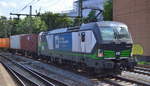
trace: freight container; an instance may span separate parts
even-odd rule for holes
[[[29,34],[27,35],[21,36],[21,50],[24,50],[32,53],[36,53],[37,52],[37,48],[38,44],[37,46],[38,42],[38,35],[34,34]]]
[[[27,35],[25,34],[20,34],[22,35],[18,35],[10,36],[10,48],[15,49],[21,49],[21,42],[20,44],[21,36]]]
[[[10,42],[9,38],[0,38],[0,48],[9,48]]]

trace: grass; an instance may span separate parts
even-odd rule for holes
[[[150,62],[141,61],[137,63],[140,65],[150,65]]]

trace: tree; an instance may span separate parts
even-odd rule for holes
[[[80,26],[81,22],[82,21],[80,17],[77,17],[74,19],[73,26]]]
[[[112,21],[113,19],[113,9],[112,0],[107,0],[104,4],[104,10],[103,14],[105,22],[106,21]]]
[[[40,16],[43,21],[45,21],[46,25],[48,26],[49,30],[52,30],[58,28],[69,27],[73,25],[73,20],[69,18],[65,15],[57,14],[59,13],[54,14],[50,12],[46,12],[48,13],[45,13]]]
[[[11,32],[12,25],[10,23],[12,22],[9,20],[7,20],[7,18],[3,16],[0,16],[0,37],[10,37],[8,36],[12,33]]]
[[[32,26],[32,33],[38,33],[44,31],[48,30],[47,29],[47,26],[44,21],[42,21],[40,17],[33,17],[32,19],[32,23],[30,26],[30,19],[31,18],[27,17],[21,20],[20,21],[16,26],[17,30],[16,29],[16,34],[27,34],[31,31],[30,30]]]
[[[91,11],[88,15],[88,17],[83,19],[84,23],[95,22],[97,22],[96,11],[95,10],[91,10]]]
[[[43,14],[39,17],[32,17],[31,25],[30,23],[30,19],[29,17],[25,17],[24,19],[17,20],[19,19],[7,19],[6,17],[2,16],[0,18],[0,37],[9,37],[10,35],[23,34],[28,34],[30,31],[31,33],[30,29],[31,31],[32,29],[32,33],[38,33],[44,31],[50,30],[58,28],[67,27],[69,27],[73,25],[73,20],[69,18],[65,15],[57,14],[55,14],[48,12]]]
[[[20,22],[22,21],[17,19],[19,18],[15,18],[10,20],[8,21],[10,21],[10,25],[12,25],[11,30],[11,35],[16,35],[17,33],[17,26],[19,22]]]
[[[72,25],[77,26],[78,26],[82,23],[96,22],[97,22],[96,11],[95,10],[91,10],[91,11],[88,15],[88,17],[85,17],[81,19],[80,17],[76,17],[74,20],[74,24]]]

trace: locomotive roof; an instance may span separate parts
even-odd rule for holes
[[[127,25],[124,24],[119,22],[115,22],[115,21],[100,21],[100,22],[92,22],[92,23],[82,24],[81,27],[78,28],[79,30],[94,29],[95,26],[97,25],[97,26],[100,26],[101,27],[101,26],[112,26],[112,27],[117,27],[117,26],[120,26],[120,27],[127,27]],[[55,30],[49,31],[47,32],[48,34],[63,33],[63,32],[66,32],[73,28],[59,28],[59,29],[55,29]],[[76,29],[77,29],[77,28]]]
[[[103,21],[99,22],[96,22],[98,26],[107,26],[118,27],[116,26],[122,27],[126,27],[127,29],[127,25],[123,23],[114,21]]]
[[[69,28],[59,28],[61,29],[56,29],[48,32],[48,34],[60,33],[67,32],[67,29]]]
[[[124,24],[124,23],[113,21],[103,21],[99,22],[95,22],[84,24],[82,24],[80,28],[81,30],[86,29],[94,29],[94,25],[95,27],[96,25],[100,27],[107,26],[116,27],[120,26],[118,27],[126,27],[127,29],[127,25]]]

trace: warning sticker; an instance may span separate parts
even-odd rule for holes
[[[142,46],[139,44],[134,44],[132,50],[132,55],[143,55],[144,51]]]

